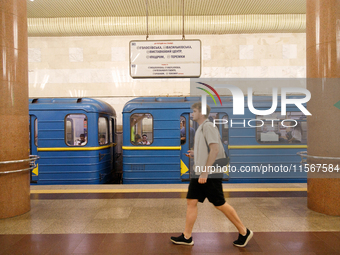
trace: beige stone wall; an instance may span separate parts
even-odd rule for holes
[[[29,97],[89,97],[100,98],[112,104],[118,113],[118,123],[121,123],[121,112],[125,103],[133,97],[144,96],[171,96],[190,95],[190,79],[132,79],[129,74],[129,40],[144,40],[145,36],[99,36],[97,37],[32,37],[28,38],[29,56]],[[286,33],[284,34],[246,34],[186,36],[186,39],[200,39],[202,43],[202,78],[230,78],[261,77],[282,78],[286,77],[297,78],[306,77],[306,38],[305,33]],[[181,39],[181,36],[151,36],[149,40]],[[261,93],[261,88],[259,90],[254,93]]]

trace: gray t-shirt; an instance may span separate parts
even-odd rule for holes
[[[205,166],[208,158],[208,149],[207,144],[210,145],[208,144],[214,143],[219,144],[219,151],[217,156],[216,159],[225,158],[224,148],[223,147],[217,127],[214,127],[213,123],[211,122],[207,119],[199,126],[197,130],[195,135],[194,158],[195,165],[194,168],[196,173],[196,166],[203,167]],[[203,128],[203,133],[202,130],[202,126]]]

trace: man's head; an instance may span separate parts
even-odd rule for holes
[[[80,140],[82,143],[85,142],[85,135],[84,134],[80,134]]]
[[[142,140],[145,141],[147,140],[147,135],[145,134],[142,135]]]
[[[196,121],[201,118],[205,118],[206,119],[209,115],[211,109],[209,105],[207,105],[206,111],[206,115],[202,115],[201,110],[202,106],[201,102],[198,102],[194,103],[191,107],[193,110],[193,120]]]

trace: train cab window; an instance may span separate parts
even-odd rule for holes
[[[32,129],[31,125],[33,125],[34,140],[34,144],[37,148],[38,146],[38,123],[37,118],[35,118],[33,123],[31,123],[31,117],[29,120],[29,144],[30,146],[31,144],[31,129]],[[30,154],[32,154],[31,149],[32,149],[31,146],[30,147]]]
[[[115,142],[113,141],[114,131],[113,129],[114,125],[114,120],[113,118],[109,119],[111,120],[109,123],[109,135],[110,137],[109,142],[111,143]]]
[[[257,121],[252,121],[251,125],[256,126],[256,136],[257,142],[262,143],[266,143],[287,144],[291,143],[296,144],[307,144],[307,123],[306,116],[299,112],[287,112],[286,116],[282,116],[279,112],[274,112],[273,114],[264,116],[256,116]]]
[[[130,118],[130,138],[131,144],[136,145],[148,145],[152,144],[153,140],[153,117],[151,114],[147,113],[140,113],[136,114],[132,114]]]
[[[186,118],[183,116],[181,116],[180,119],[180,141],[181,143],[179,144],[184,145],[186,142]]]
[[[99,145],[105,145],[109,143],[109,123],[107,118],[103,117],[99,117],[98,122],[98,137]]]
[[[35,146],[38,146],[38,121],[36,118],[34,121],[34,142]]]
[[[187,118],[184,116],[180,116],[180,144],[183,145],[187,143],[185,142],[189,142],[189,149],[193,149],[194,147],[194,140],[195,134],[194,123],[192,119],[192,117],[190,117],[189,122],[189,140],[186,136],[187,131],[186,130],[188,126],[187,122]]]
[[[65,121],[65,143],[70,146],[83,146],[87,144],[88,134],[87,122],[87,118],[86,115],[82,114],[70,114],[66,116]]]

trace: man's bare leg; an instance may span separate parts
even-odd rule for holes
[[[187,205],[186,220],[185,229],[183,233],[185,237],[186,238],[190,238],[192,234],[192,230],[197,217],[197,206],[198,200],[196,199],[187,199]]]
[[[241,235],[245,235],[247,232],[246,228],[241,221],[236,212],[235,209],[226,202],[221,206],[215,206],[217,209],[224,213],[227,218],[233,223],[238,230]]]

